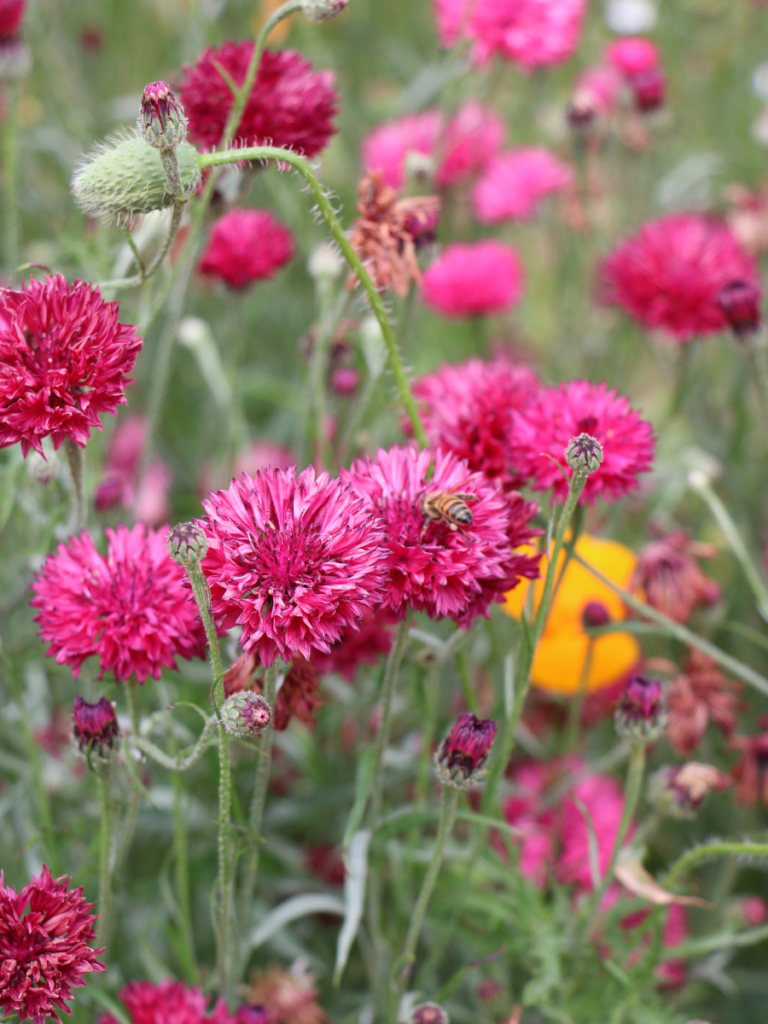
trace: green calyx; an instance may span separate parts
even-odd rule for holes
[[[146,213],[172,206],[175,200],[162,165],[160,152],[136,134],[124,139],[107,140],[97,146],[76,171],[72,183],[72,192],[78,204],[86,213],[125,220],[137,213]],[[197,151],[192,145],[182,142],[176,148],[183,201],[188,199],[200,182],[201,176]]]

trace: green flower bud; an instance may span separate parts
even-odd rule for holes
[[[155,82],[146,86],[143,93],[138,125],[141,135],[149,145],[162,150],[174,147],[185,140],[187,132],[187,122],[183,108],[166,82]]]
[[[72,183],[72,192],[77,203],[87,213],[126,220],[136,213],[145,213],[169,207],[175,202],[168,182],[159,150],[147,144],[138,134],[122,139],[113,139],[102,142],[87,156],[75,173]],[[190,197],[200,183],[201,177],[196,148],[182,141],[175,150],[178,161],[182,200]]]
[[[269,724],[272,714],[270,706],[264,697],[251,691],[241,691],[233,694],[227,698],[221,706],[220,711],[221,722],[228,733],[237,737],[247,737],[261,734]]]
[[[332,19],[336,17],[344,11],[348,5],[349,0],[303,0],[302,7],[303,12],[309,21],[323,21]]]
[[[587,433],[582,433],[570,441],[565,451],[565,459],[574,473],[585,476],[599,468],[603,459],[603,450],[599,441]]]
[[[200,561],[208,551],[208,544],[206,536],[202,529],[196,524],[191,522],[177,524],[170,532],[168,538],[168,550],[172,559],[178,563],[185,566],[190,561]]]

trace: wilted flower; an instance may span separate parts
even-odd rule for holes
[[[678,755],[682,757],[689,757],[698,746],[711,720],[728,738],[738,724],[738,713],[742,707],[740,699],[743,688],[742,684],[726,677],[713,659],[696,650],[691,650],[684,672],[673,679],[667,689],[667,701],[669,718],[667,737]]]
[[[311,158],[325,148],[336,129],[332,121],[338,109],[338,98],[333,86],[334,76],[331,71],[314,72],[310,64],[298,52],[287,50],[276,52],[264,50],[258,72],[234,139],[239,146],[269,145],[291,149]],[[217,49],[210,47],[203,51],[194,66],[184,66],[185,77],[179,93],[188,119],[190,138],[209,149],[220,144],[233,102],[232,91],[219,70],[224,69],[239,87],[243,82],[253,53],[254,41],[230,42]]]
[[[275,966],[270,967],[266,972],[257,972],[252,975],[248,989],[248,1001],[253,1005],[262,1006],[268,1011],[270,1024],[330,1024],[330,1020],[317,1002],[317,990],[314,978],[303,961],[296,961],[288,971]]]
[[[292,258],[294,251],[294,241],[290,231],[267,210],[245,209],[233,209],[222,216],[212,226],[208,242],[199,262],[200,273],[222,280],[233,289],[242,289],[256,281],[269,279]]]
[[[48,656],[55,656],[57,664],[69,664],[78,679],[83,661],[92,656],[99,657],[99,680],[109,670],[122,682],[135,674],[141,684],[149,677],[159,678],[163,668],[176,669],[176,656],[205,658],[205,637],[191,593],[183,586],[184,570],[169,557],[166,544],[167,527],[156,531],[140,523],[130,529],[121,524],[116,531],[107,528],[108,549],[106,558],[99,554],[88,531],[60,545],[56,554],[49,555],[32,585],[35,596],[32,602],[42,639],[49,643]]]
[[[443,366],[434,373],[416,380],[413,385],[413,393],[422,406],[422,418],[429,441],[434,447],[453,452],[458,457],[465,460],[472,471],[482,472],[506,491],[519,487],[525,480],[516,470],[513,443],[512,419],[514,410],[524,410],[539,386],[535,374],[526,366],[499,359],[487,362],[476,358],[463,363]]]
[[[349,238],[351,244],[365,265],[376,287],[380,290],[389,288],[401,296],[406,296],[412,283],[421,284],[421,275],[416,256],[418,246],[424,234],[434,237],[440,206],[438,197],[421,197],[398,199],[396,192],[382,183],[381,177],[378,173],[360,180],[357,208],[361,215],[353,223]],[[353,273],[350,278],[350,286],[357,284],[357,278]]]
[[[712,789],[720,791],[733,784],[733,780],[713,766],[696,762],[688,762],[683,765],[665,765],[656,770],[648,781],[647,801],[662,815],[679,820],[693,820]]]
[[[235,1024],[222,1000],[218,1001],[211,1015],[205,1013],[208,999],[198,987],[190,987],[183,983],[168,979],[155,984],[148,981],[132,981],[119,992],[120,997],[127,1009],[131,1024],[159,1024],[166,1021],[175,1024]],[[109,1014],[99,1018],[99,1024],[118,1024],[117,1020]]]
[[[620,597],[575,560],[570,560],[563,573],[564,555],[561,551],[557,572],[560,582],[550,609],[545,628],[534,656],[531,679],[534,686],[557,693],[577,694],[583,682],[589,692],[607,687],[618,682],[639,663],[641,652],[637,639],[629,633],[617,632],[591,638],[588,633],[587,610],[596,605],[601,608],[600,625],[606,613],[611,623],[626,620],[627,611]],[[622,589],[627,587],[636,564],[635,555],[629,548],[615,541],[598,539],[582,532],[576,543],[575,552]],[[538,610],[544,585],[541,579],[532,585],[525,581],[507,596],[504,610],[518,620],[527,606],[529,587],[534,586],[533,609]],[[546,554],[542,559],[540,571],[543,578],[547,570]],[[589,670],[583,680],[588,656]]]
[[[461,715],[447,738],[443,740],[435,755],[435,767],[442,784],[464,789],[482,780],[492,744],[498,728],[497,723],[492,720],[481,720],[471,713],[467,712]]]
[[[573,179],[572,169],[544,148],[522,148],[498,155],[487,167],[473,189],[472,198],[475,216],[481,223],[493,224],[508,220],[526,220],[534,216],[545,197],[568,187]]]
[[[603,264],[604,299],[623,308],[629,315],[647,328],[663,330],[680,342],[688,342],[694,337],[719,332],[729,324],[716,299],[725,285],[736,280],[747,281],[759,289],[759,280],[753,259],[743,250],[730,230],[724,223],[696,214],[672,214],[643,225],[637,234],[622,243]]]
[[[216,491],[203,504],[209,518],[201,523],[209,542],[209,551],[202,565],[211,590],[214,613],[222,627],[243,626],[242,642],[245,653],[257,652],[262,664],[269,667],[277,656],[288,662],[297,652],[308,658],[314,648],[326,652],[347,630],[355,628],[367,610],[378,602],[386,575],[380,545],[384,534],[366,504],[339,481],[309,468],[297,476],[294,470],[265,470],[233,480],[228,490]]]
[[[372,512],[384,527],[389,553],[389,578],[382,605],[403,619],[410,610],[424,611],[433,619],[452,618],[463,628],[468,628],[478,615],[487,615],[490,604],[503,600],[504,591],[517,585],[521,577],[536,577],[538,557],[519,554],[515,549],[534,535],[529,523],[536,510],[535,504],[526,502],[517,492],[505,497],[482,474],[470,472],[466,464],[449,453],[437,453],[393,446],[388,452],[380,449],[374,460],[357,460],[341,475],[358,494],[365,497]],[[472,526],[453,530],[443,521],[429,519],[422,510],[426,496],[439,492],[471,494]]]
[[[660,737],[666,729],[667,717],[663,691],[660,683],[637,674],[630,677],[615,713],[615,721],[617,732],[622,738],[637,742],[649,742]]]
[[[101,429],[100,414],[115,413],[117,406],[125,403],[125,388],[132,382],[128,377],[143,342],[133,326],[118,323],[118,302],[104,302],[98,289],[80,280],[69,286],[60,274],[41,282],[33,278],[20,290],[0,289],[0,449],[20,441],[25,458],[31,448],[42,454],[42,438],[51,437],[55,450],[67,439],[81,448],[88,443],[92,426]]]
[[[237,658],[223,674],[223,683],[225,696],[228,697],[232,694],[251,689],[255,678],[255,673],[259,663],[255,651],[248,654],[244,654]]]
[[[82,753],[92,753],[99,757],[104,757],[104,748],[113,749],[120,731],[114,704],[103,696],[95,703],[86,701],[81,695],[74,699],[72,719],[73,734]]]
[[[494,240],[487,240],[469,244],[451,243],[424,274],[422,284],[422,298],[426,305],[445,316],[458,318],[486,314],[506,312],[520,301],[524,286],[523,270],[517,254],[512,248]]]
[[[761,297],[760,287],[752,282],[744,280],[735,280],[725,284],[716,297],[716,301],[737,339],[743,340],[759,330],[762,320],[760,307]]]
[[[221,722],[228,733],[237,737],[248,737],[261,734],[271,721],[272,713],[269,705],[262,695],[247,691],[237,691],[226,697],[219,710]]]
[[[523,411],[513,415],[513,435],[516,465],[523,476],[531,478],[534,490],[553,489],[553,498],[564,501],[568,490],[568,483],[550,457],[558,461],[562,460],[564,450],[576,435],[587,433],[601,444],[603,451],[602,463],[588,478],[581,499],[582,503],[593,503],[598,496],[611,503],[638,486],[638,475],[651,469],[654,452],[654,437],[651,425],[630,408],[628,400],[603,384],[575,380],[538,391]]]
[[[742,756],[734,767],[732,773],[737,782],[736,796],[739,801],[746,804],[752,804],[759,801],[768,809],[768,715],[760,713],[757,717],[757,724],[763,732],[750,736],[733,736],[730,741],[732,747],[741,752]]]
[[[42,1024],[47,1015],[60,1022],[58,1011],[71,1012],[66,1003],[73,998],[72,989],[85,986],[84,975],[89,972],[101,972],[107,968],[95,958],[104,950],[90,948],[96,936],[95,923],[98,915],[90,913],[94,905],[85,901],[82,888],[67,890],[69,880],[65,875],[55,881],[46,865],[39,876],[28,882],[19,893],[4,884],[4,875],[0,871],[0,948],[2,952],[0,971],[0,1006],[6,1015],[17,1014],[21,1022],[30,1017],[34,1024]]]
[[[686,622],[697,608],[715,603],[720,597],[720,586],[703,574],[697,562],[697,558],[712,558],[717,552],[713,545],[692,541],[683,531],[676,531],[649,543],[639,554],[637,566],[631,582],[632,589],[643,592],[647,603],[675,621]]]
[[[148,84],[145,88],[142,97],[138,126],[142,136],[149,145],[159,149],[170,149],[186,139],[187,124],[183,109],[168,84],[162,81]]]
[[[312,664],[300,655],[296,655],[291,662],[289,670],[276,697],[274,713],[274,729],[280,733],[287,728],[293,717],[311,727],[315,725],[314,712],[322,703],[317,694],[320,685],[320,681]]]

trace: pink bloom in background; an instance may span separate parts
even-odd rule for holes
[[[234,289],[241,289],[254,282],[270,278],[293,257],[294,241],[290,231],[277,220],[269,211],[252,209],[234,209],[219,218],[212,227],[206,248],[202,255],[199,266],[201,273],[218,278]]]
[[[338,98],[334,86],[334,74],[330,71],[315,72],[299,52],[288,50],[277,52],[265,50],[235,138],[237,144],[247,146],[267,144],[292,149],[308,157],[314,156],[323,150],[336,130],[332,120],[338,109]],[[227,41],[218,49],[210,47],[203,51],[194,66],[186,65],[179,95],[187,117],[190,139],[209,149],[220,144],[233,100],[231,91],[216,65],[223,67],[238,86],[244,81],[254,46],[252,41],[235,42]]]
[[[697,336],[716,333],[727,328],[727,320],[717,301],[720,291],[733,281],[745,281],[760,287],[755,261],[741,247],[729,228],[723,223],[698,214],[672,214],[644,225],[637,234],[624,241],[604,262],[601,273],[605,301],[622,307],[629,315],[647,328],[663,330],[678,341],[686,342]]]
[[[477,315],[506,312],[521,300],[524,288],[524,278],[522,266],[516,252],[510,247],[494,240],[472,243],[456,243],[449,245],[422,276],[422,298],[426,305],[444,316],[459,318]]]
[[[223,1000],[218,1000],[211,1016],[206,1011],[208,999],[198,987],[189,987],[183,982],[165,980],[157,984],[147,981],[132,981],[118,993],[128,1011],[132,1024],[209,1024],[234,1024],[234,1018],[230,1017]],[[100,1024],[117,1024],[116,1019],[109,1014],[99,1018]]]
[[[596,774],[584,779],[573,786],[571,792],[587,809],[591,816],[598,845],[598,860],[601,876],[605,874],[617,835],[624,806],[624,799],[619,781],[612,777]],[[572,797],[568,795],[564,801],[560,826],[561,851],[555,869],[556,878],[563,884],[574,882],[581,891],[591,891],[593,887],[589,856],[589,831],[584,816]],[[629,837],[634,829],[631,825]]]
[[[359,667],[363,664],[376,665],[382,655],[388,655],[392,644],[392,627],[397,621],[396,616],[384,609],[377,609],[366,613],[358,629],[352,630],[347,633],[325,653],[315,651],[312,656],[312,666],[321,674],[329,672],[337,672],[351,683]]]
[[[573,88],[569,117],[572,122],[579,123],[597,117],[605,117],[615,109],[621,88],[621,77],[614,67],[597,65],[587,69],[579,75]]]
[[[474,63],[483,63],[495,55],[518,64],[526,71],[563,62],[572,56],[578,43],[586,5],[585,0],[435,0],[434,6],[440,44],[445,47],[452,47],[464,37],[473,41],[471,57]]]
[[[106,529],[108,548],[106,558],[97,551],[89,532],[60,545],[56,554],[49,555],[32,585],[35,596],[30,605],[39,610],[36,619],[42,639],[49,643],[48,656],[55,656],[57,664],[70,664],[77,679],[83,662],[92,655],[99,658],[99,679],[110,670],[117,680],[125,681],[135,674],[141,684],[149,677],[159,678],[163,668],[177,669],[176,655],[186,659],[206,656],[205,636],[194,599],[184,584],[184,570],[168,556],[166,542],[168,527],[156,531],[139,523],[131,529],[121,524],[116,531]]]
[[[360,374],[358,370],[353,367],[339,367],[332,370],[330,377],[331,386],[334,393],[341,397],[349,397],[355,394],[358,388],[360,381]]]
[[[271,441],[266,440],[255,442],[241,452],[235,461],[234,476],[239,477],[244,473],[249,476],[254,476],[260,470],[271,468],[272,469],[286,470],[295,465],[297,458],[293,451]]]
[[[512,417],[515,410],[523,411],[540,385],[531,368],[501,359],[488,362],[476,358],[460,364],[443,366],[437,372],[418,379],[413,386],[413,394],[422,405],[422,417],[430,444],[444,451],[450,451],[466,461],[470,470],[482,472],[506,491],[521,486],[524,480],[516,470],[512,442]]]
[[[243,626],[242,643],[245,653],[255,651],[266,667],[278,656],[288,662],[297,652],[309,659],[314,649],[326,652],[379,601],[387,574],[386,560],[382,550],[383,532],[365,503],[338,479],[330,479],[326,472],[317,477],[311,467],[297,476],[294,470],[266,470],[233,480],[228,490],[215,491],[203,504],[209,518],[200,522],[208,538],[209,550],[202,564],[211,589],[214,612],[222,627]]]
[[[383,183],[394,189],[401,189],[405,183],[405,165],[408,154],[412,152],[432,157],[436,152],[442,128],[442,116],[438,110],[428,110],[423,113],[408,115],[394,121],[386,122],[371,132],[363,142],[362,153],[363,164],[369,174],[381,172]]]
[[[643,73],[656,68],[660,65],[660,55],[658,49],[650,40],[639,37],[630,37],[614,41],[606,48],[605,57],[608,63],[630,79],[635,74]]]
[[[475,215],[481,223],[492,224],[511,219],[529,219],[535,214],[542,199],[552,193],[560,191],[569,186],[574,177],[571,167],[543,148],[529,148],[515,150],[502,154],[493,160],[473,188],[472,198]]]
[[[437,183],[441,188],[461,183],[484,169],[500,150],[506,136],[506,125],[498,115],[475,100],[468,100],[459,110],[455,117],[449,122],[442,139],[440,150],[442,155],[437,174]]]
[[[26,0],[0,0],[0,42],[6,41],[12,39],[18,32],[20,28],[25,14],[26,6]]]
[[[104,950],[91,948],[96,936],[95,923],[98,915],[90,913],[95,904],[85,902],[83,888],[69,890],[67,876],[54,880],[49,869],[44,865],[41,874],[32,880],[19,892],[4,884],[4,876],[0,871],[0,1006],[6,1015],[17,1014],[21,1022],[30,1017],[35,1024],[42,1024],[47,1016],[59,1021],[58,1011],[71,1012],[66,1003],[73,998],[72,989],[85,986],[84,975],[89,972],[102,972],[107,968],[95,958]]]
[[[388,452],[380,449],[374,460],[356,460],[349,470],[341,469],[342,478],[369,503],[372,512],[384,527],[389,553],[389,580],[382,604],[402,620],[410,610],[425,611],[432,619],[451,618],[462,628],[468,628],[477,616],[487,616],[490,604],[503,601],[505,592],[515,587],[522,577],[537,578],[538,558],[518,554],[515,549],[535,535],[529,524],[538,507],[514,492],[507,500],[484,475],[471,472],[466,464],[451,454],[393,446]],[[454,531],[445,523],[428,520],[423,510],[424,497],[435,492],[459,492],[477,495],[469,503],[473,519],[472,524]],[[428,480],[430,463],[435,471]]]
[[[128,377],[143,342],[133,326],[118,323],[118,302],[104,302],[98,289],[78,280],[70,286],[62,276],[54,275],[41,282],[33,278],[20,290],[0,289],[0,449],[20,441],[25,458],[31,448],[42,454],[42,439],[49,436],[57,450],[66,438],[81,448],[87,444],[93,426],[101,429],[100,414],[115,413],[117,406],[125,403],[125,388],[132,382]]]
[[[116,507],[130,508],[139,521],[155,526],[167,521],[170,511],[168,494],[172,481],[172,471],[159,459],[154,459],[147,468],[143,478],[139,481],[139,472],[148,437],[148,424],[144,416],[134,414],[126,417],[119,422],[112,437],[104,467],[102,478],[95,492],[95,505],[100,512]]]
[[[638,486],[638,475],[651,469],[654,453],[655,441],[651,425],[630,407],[627,399],[608,389],[605,383],[597,384],[587,381],[572,381],[536,392],[525,411],[513,415],[513,437],[517,466],[524,477],[531,478],[534,490],[553,489],[554,499],[565,500],[569,485],[548,455],[563,465],[565,449],[572,438],[584,432],[596,438],[603,447],[603,460],[599,469],[589,475],[581,500],[592,504],[598,495],[610,504]]]

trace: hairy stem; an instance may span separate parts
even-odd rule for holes
[[[184,816],[184,786],[181,770],[172,770],[174,851],[176,883],[176,897],[178,905],[179,927],[182,951],[180,958],[183,962],[185,974],[190,984],[196,984],[197,977],[190,891],[188,840]],[[169,744],[175,760],[178,753],[178,745],[172,720],[169,724]]]
[[[130,741],[133,746],[159,764],[173,772],[184,772],[197,762],[211,744],[217,729],[217,719],[215,715],[208,719],[194,747],[186,754],[172,756],[167,754],[150,740],[144,737],[133,736]]]
[[[694,848],[686,852],[674,863],[665,877],[663,883],[664,888],[671,890],[684,875],[699,863],[714,857],[731,856],[755,856],[768,857],[768,844],[755,842],[715,841]]]

